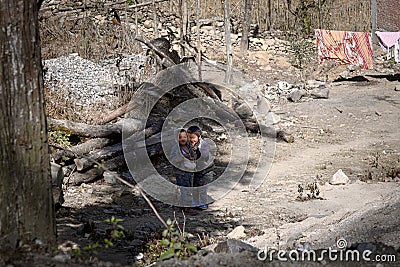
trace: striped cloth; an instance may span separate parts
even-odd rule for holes
[[[316,29],[315,34],[318,51],[318,60],[319,64],[329,59],[332,59],[342,64],[349,64],[360,67],[363,69],[373,69],[373,58],[371,34],[367,32],[336,31]]]

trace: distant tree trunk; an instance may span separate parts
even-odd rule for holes
[[[14,0],[12,1],[0,1],[0,55],[1,59],[0,72],[0,211],[0,253],[8,253],[16,247],[18,240],[29,242],[37,238],[43,242],[48,243],[54,242],[56,237],[54,210],[51,189],[50,167],[46,121],[44,106],[43,79],[42,73],[37,1],[27,0]]]
[[[231,71],[233,63],[233,59],[231,43],[231,39],[230,34],[231,30],[230,19],[230,11],[229,0],[224,0],[224,14],[225,34],[226,47],[227,63],[226,61],[227,66],[225,80],[226,83],[229,84],[231,83]]]
[[[268,9],[267,16],[267,21],[266,25],[267,24],[266,28],[267,30],[271,30],[272,22],[272,9],[271,0],[267,0],[267,11]]]
[[[251,11],[252,1],[250,0],[245,0],[245,10],[244,19],[242,22],[242,36],[240,46],[240,55],[243,57],[247,51],[248,49],[248,38],[250,26],[251,15]]]
[[[188,13],[187,0],[180,0],[180,11],[181,19],[180,28],[181,26],[180,34],[181,50],[181,57],[182,59],[185,55],[185,51],[184,44],[186,41],[187,36],[188,18]]]
[[[154,17],[153,16],[154,28],[154,37],[157,38],[158,38],[158,26],[157,9],[155,0],[152,0],[153,13]]]
[[[196,15],[197,41],[197,53],[198,71],[198,77],[199,81],[202,81],[201,66],[201,48],[200,29],[200,11],[201,6],[200,4],[200,0],[196,0]]]
[[[139,37],[138,19],[138,7],[137,9],[138,2],[139,1],[135,0],[135,37]]]

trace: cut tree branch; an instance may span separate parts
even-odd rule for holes
[[[117,124],[103,125],[91,125],[83,123],[79,123],[66,120],[60,120],[48,118],[48,123],[52,130],[62,130],[70,133],[76,135],[84,137],[107,137],[115,135],[121,135],[122,131],[122,125]]]

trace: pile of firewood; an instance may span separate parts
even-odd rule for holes
[[[77,136],[83,141],[79,144],[66,149],[58,149],[51,155],[53,162],[63,165],[64,179],[64,184],[77,185],[94,181],[101,178],[105,170],[118,171],[126,168],[125,158],[123,154],[122,135],[124,121],[123,116],[133,109],[140,108],[143,103],[139,100],[135,102],[134,100],[129,103],[124,105],[110,113],[99,119],[96,124],[91,125],[63,120],[48,119],[48,124],[51,130],[59,130],[67,132],[72,136]],[[151,138],[155,140],[160,140],[159,136],[165,119],[171,110],[181,103],[190,99],[197,98],[209,98],[218,103],[224,112],[238,116],[235,112],[235,108],[228,104],[233,102],[232,97],[210,84],[201,82],[195,82],[182,85],[170,91],[161,97],[151,112],[146,122],[145,133],[146,139]],[[174,64],[177,60],[172,60],[169,53],[156,45],[166,40],[161,40],[161,42],[145,43],[153,51],[158,58],[158,62],[164,68],[169,67]],[[250,107],[245,108],[246,112],[241,112],[239,116],[248,132],[260,133],[260,127],[267,127],[258,124]],[[150,158],[162,156],[163,152],[160,142],[153,142],[147,145],[147,151]],[[235,105],[242,108],[246,104],[238,99],[234,99]],[[146,90],[147,83],[143,83],[139,89]]]

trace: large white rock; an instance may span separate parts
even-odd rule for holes
[[[345,173],[344,173],[340,168],[333,176],[330,181],[330,184],[335,185],[343,185],[348,183],[349,181],[349,179]]]
[[[242,226],[238,226],[232,230],[227,236],[229,238],[234,239],[238,239],[246,237],[245,228]]]

